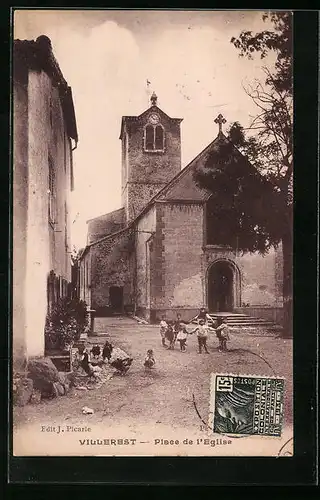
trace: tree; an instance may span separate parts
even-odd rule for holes
[[[237,122],[232,125],[227,134],[229,140],[208,158],[205,165],[196,172],[195,179],[198,184],[212,192],[218,210],[223,200],[217,193],[217,186],[222,185],[228,180],[229,211],[237,221],[237,227],[231,228],[237,237],[232,244],[242,251],[258,251],[263,254],[272,246],[277,246],[281,240],[283,257],[284,336],[292,336],[292,195],[293,157],[292,117],[293,113],[292,90],[292,45],[291,12],[277,12],[263,15],[263,19],[271,21],[275,30],[266,30],[256,34],[248,31],[242,31],[238,38],[232,38],[231,42],[240,52],[240,57],[252,58],[257,52],[263,60],[272,50],[276,57],[273,70],[264,67],[265,78],[264,82],[256,81],[248,88],[244,90],[257,106],[257,115],[253,117],[249,127],[245,129]],[[245,156],[232,153],[235,147]]]

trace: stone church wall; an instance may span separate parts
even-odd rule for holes
[[[137,267],[136,300],[136,314],[150,319],[150,303],[151,299],[150,294],[151,289],[150,284],[151,270],[153,263],[153,254],[154,234],[156,230],[156,211],[154,207],[141,218],[137,225],[136,232],[136,263]]]
[[[162,276],[163,280],[162,295],[155,304],[158,317],[163,312],[168,318],[175,317],[177,310],[187,319],[191,319],[203,304],[203,285],[201,260],[203,237],[203,206],[195,204],[167,204],[162,206],[162,212],[161,217],[163,238],[162,245]]]
[[[281,279],[281,274],[277,275],[276,260],[277,253],[273,250],[264,256],[257,254],[246,254],[238,259],[242,272],[242,284],[241,305],[251,306],[282,306],[282,296],[279,278]]]
[[[91,254],[91,307],[97,311],[97,315],[107,315],[111,312],[109,291],[111,286],[123,287],[123,293],[124,311],[129,311],[133,309],[134,297],[133,281],[135,261],[134,254],[134,241],[133,234],[127,231],[123,231],[92,246],[90,250]]]
[[[180,129],[180,124],[172,121],[162,115],[161,122],[165,130],[165,149],[164,153],[149,153],[144,151],[144,130],[143,125],[147,123],[146,118],[143,124],[138,122],[128,125],[128,157],[129,161],[128,176],[127,181],[135,183],[148,182],[157,182],[167,184],[175,174],[179,172],[181,168],[181,152]]]
[[[151,311],[151,320],[159,319],[163,313],[169,318],[174,318],[179,311],[186,320],[191,319],[198,311],[201,306],[207,306],[207,272],[213,262],[220,259],[227,259],[234,263],[238,272],[234,279],[238,281],[235,287],[235,307],[240,308],[245,304],[249,307],[267,310],[262,316],[273,316],[273,309],[281,308],[282,304],[281,284],[282,280],[281,268],[282,264],[281,254],[272,250],[264,257],[258,254],[237,255],[232,251],[223,248],[204,246],[203,205],[193,203],[183,204],[168,204],[157,204],[156,221],[157,225],[152,247],[152,257],[150,261],[151,291],[150,307]],[[139,273],[141,281],[146,274],[142,265]]]
[[[166,183],[159,184],[151,183],[143,182],[145,183],[132,183],[128,184],[127,188],[127,192],[128,198],[130,202],[128,206],[128,221],[132,220],[137,217],[149,201],[164,187],[165,187]]]
[[[126,128],[126,144],[121,146],[124,148],[122,162],[122,204],[126,207],[127,217],[127,221],[134,219],[154,196],[164,187],[168,184],[171,180],[181,169],[181,154],[180,123],[172,120],[159,110],[157,112],[161,117],[161,122],[165,131],[165,147],[164,152],[148,152],[144,151],[144,127],[147,123],[147,115],[139,120],[127,123]]]

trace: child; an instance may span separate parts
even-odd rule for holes
[[[220,352],[224,352],[228,350],[227,347],[227,343],[230,339],[229,334],[229,329],[227,323],[227,319],[223,318],[221,323],[216,329],[217,336],[219,340],[219,350]]]
[[[175,337],[173,328],[172,323],[170,320],[167,324],[166,337],[169,343],[168,349],[174,350]]]
[[[176,321],[174,323],[174,340],[178,339],[177,338],[178,332],[180,331],[181,327],[181,313],[180,315],[178,312]]]
[[[166,338],[166,333],[168,326],[168,325],[165,319],[165,316],[162,316],[160,323],[160,333],[162,341],[162,344],[165,348],[166,346],[165,340]]]
[[[212,322],[211,318],[204,307],[202,307],[199,312],[197,316],[192,319],[191,321],[197,320],[199,325],[200,321],[200,320],[204,320],[205,324],[208,324],[211,320]]]
[[[154,368],[155,364],[154,354],[152,349],[149,349],[147,352],[147,354],[144,363],[145,368],[151,369]]]
[[[178,340],[180,344],[180,348],[181,352],[185,352],[186,351],[186,347],[187,335],[190,334],[187,330],[185,326],[182,324],[181,323],[176,339]]]
[[[198,353],[201,354],[202,352],[202,347],[204,348],[205,352],[205,353],[209,353],[208,349],[207,348],[207,343],[208,331],[214,331],[215,333],[215,329],[212,328],[207,326],[204,319],[200,319],[199,322],[199,326],[196,328],[191,332],[188,332],[191,334],[197,332],[198,345],[199,349]]]

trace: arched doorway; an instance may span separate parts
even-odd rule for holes
[[[111,286],[109,289],[109,299],[110,305],[112,312],[117,313],[122,313],[123,311],[123,287],[117,286]]]
[[[210,312],[231,312],[235,305],[235,270],[231,263],[221,260],[212,264],[208,272],[208,282],[207,286],[208,300],[208,308]]]

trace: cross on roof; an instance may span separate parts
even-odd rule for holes
[[[219,125],[219,134],[222,133],[222,126],[225,122],[226,124],[226,119],[224,118],[222,114],[219,114],[215,120],[214,121],[215,123]]]
[[[155,93],[154,91],[153,94],[152,94],[150,99],[151,103],[152,106],[156,106],[157,104],[157,99],[158,99],[156,94]]]

